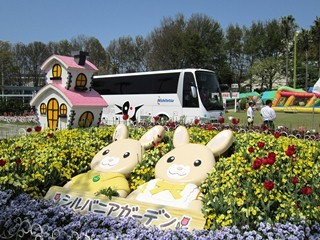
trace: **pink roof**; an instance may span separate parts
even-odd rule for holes
[[[51,88],[52,89],[58,92],[64,96],[65,96],[66,100],[70,105],[71,106],[90,106],[94,107],[96,106],[103,107],[107,107],[108,105],[106,101],[101,97],[101,95],[94,90],[89,91],[81,92],[70,90],[65,89],[65,88],[58,84],[48,84],[39,91],[31,100],[30,105],[34,106],[41,95],[46,94],[47,90]]]
[[[84,66],[79,65],[75,62],[74,57],[58,55],[52,55],[45,61],[41,67],[41,69],[43,69],[54,59],[60,60],[65,66],[68,70],[68,68],[79,69],[83,69],[97,71],[98,69],[96,66],[89,61],[87,59]]]
[[[103,99],[99,93],[92,89],[89,91],[82,92],[70,90],[65,89],[65,88],[58,84],[49,84],[56,88],[60,90],[69,100],[73,106],[100,106],[104,107],[108,106],[107,102]]]

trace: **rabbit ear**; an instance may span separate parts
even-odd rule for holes
[[[173,144],[175,148],[185,144],[188,144],[189,142],[189,134],[185,126],[180,126],[175,130],[173,138]]]
[[[165,128],[162,126],[158,125],[156,126],[155,126],[145,133],[139,140],[144,149],[147,149],[151,147],[152,146],[154,146],[163,139],[165,132]]]
[[[218,156],[222,154],[232,145],[233,141],[233,132],[230,130],[224,130],[220,132],[212,139],[212,140],[208,142],[206,146],[213,152],[214,156]]]
[[[115,130],[113,136],[113,141],[116,141],[122,139],[127,139],[129,136],[129,132],[127,128],[127,126],[122,123],[118,125]]]

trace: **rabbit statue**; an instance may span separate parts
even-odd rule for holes
[[[144,151],[154,145],[158,142],[161,141],[165,133],[164,127],[158,125],[153,127],[142,136],[140,140],[128,139],[129,132],[125,124],[119,124],[116,128],[113,137],[113,142],[98,152],[94,157],[91,163],[91,168],[88,172],[77,175],[64,185],[65,188],[96,193],[109,187],[112,189],[117,191],[120,197],[126,197],[130,191],[129,185],[126,178],[130,173],[139,161],[141,161]]]
[[[198,187],[205,179],[215,165],[215,157],[225,152],[233,144],[233,134],[231,130],[224,130],[219,133],[206,145],[189,143],[189,135],[187,129],[183,126],[179,126],[175,131],[173,138],[173,143],[174,149],[170,151],[159,159],[155,167],[155,178],[137,188],[136,190],[129,194],[127,198],[150,203],[174,207],[200,211],[203,204],[200,198],[201,193]]]

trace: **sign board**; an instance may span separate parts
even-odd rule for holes
[[[234,89],[238,89],[239,87],[239,85],[237,84],[231,84],[231,88]]]
[[[222,92],[221,94],[223,99],[228,99],[239,98],[239,92],[230,92],[232,93],[228,92]]]
[[[74,190],[56,186],[52,186],[46,194],[45,199],[51,200],[58,204],[69,208],[73,210],[84,214],[90,212],[107,216],[120,217],[131,217],[137,219],[144,225],[148,227],[152,226],[156,226],[161,229],[175,229],[180,228],[188,231],[204,229],[205,219],[202,213],[192,210],[175,208],[156,204],[144,203],[134,200],[118,197],[114,197],[110,200],[107,196],[101,195],[96,195],[92,193]]]

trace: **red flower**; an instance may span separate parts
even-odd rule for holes
[[[264,188],[269,191],[271,191],[274,187],[274,182],[272,181],[267,181],[263,183]]]
[[[54,136],[54,133],[48,133],[47,136],[51,138]]]
[[[297,184],[299,181],[298,177],[293,177],[292,176],[291,181],[293,184]]]
[[[16,159],[15,163],[16,161],[16,165],[18,165],[18,166],[22,164],[22,160],[20,159]]]
[[[310,187],[304,187],[301,189],[301,193],[304,195],[310,195],[312,192],[312,188]]]
[[[252,153],[254,152],[254,148],[253,147],[249,147],[248,150],[251,154]]]
[[[28,132],[32,132],[32,128],[29,127],[29,129],[28,127],[26,131]]]
[[[155,116],[153,117],[155,122],[156,123],[157,123],[159,119],[159,116]]]
[[[233,118],[232,120],[232,124],[237,125],[240,121],[240,119],[237,119]]]
[[[2,159],[0,159],[0,165],[1,167],[5,166],[6,162],[6,160]]]
[[[276,158],[276,154],[273,152],[269,152],[268,154],[268,158],[272,158],[275,159]]]
[[[223,121],[225,121],[223,117],[219,117],[218,120],[218,122],[221,124],[225,122]]]
[[[127,120],[129,117],[129,115],[128,114],[124,114],[123,116],[123,120]]]
[[[266,125],[263,125],[262,128],[263,131],[266,131],[268,129]]]
[[[265,143],[264,142],[260,142],[259,140],[258,145],[257,143],[258,148],[262,149],[265,145]]]
[[[207,128],[207,130],[213,130],[213,129],[212,125],[208,125]]]
[[[268,157],[267,160],[267,164],[272,165],[275,163],[275,158]]]
[[[293,145],[288,145],[288,150],[290,150],[294,152],[295,152],[295,146]]]
[[[37,126],[33,129],[37,132],[40,132],[41,130],[41,126]]]
[[[173,128],[175,127],[175,123],[174,122],[170,122],[170,127]]]
[[[288,149],[288,150],[285,151],[285,154],[290,157],[294,155],[294,151]]]
[[[260,168],[262,164],[262,160],[259,158],[257,158],[253,163],[253,164],[252,168],[256,170],[259,169],[260,169]]]
[[[196,126],[199,122],[199,119],[194,119],[194,123]]]
[[[275,132],[274,135],[275,138],[279,138],[281,136],[280,132]]]
[[[267,165],[268,163],[268,158],[263,158],[262,160],[262,164]]]

